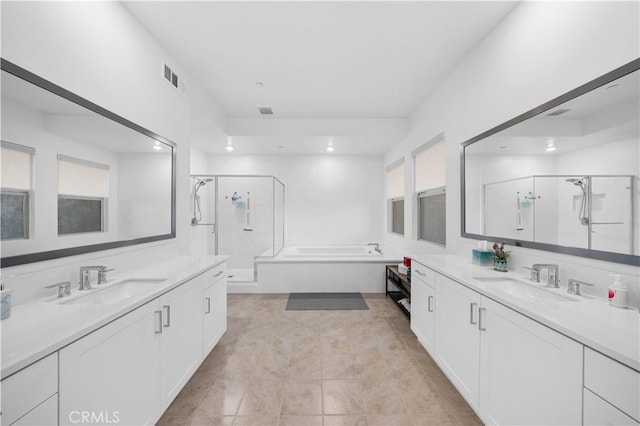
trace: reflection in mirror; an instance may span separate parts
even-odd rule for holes
[[[640,257],[639,224],[640,124],[640,74],[637,60],[630,64],[545,105],[465,143],[463,152],[464,194],[463,236],[507,241],[513,244],[638,265]]]
[[[0,183],[2,195],[1,221],[2,229],[2,267],[174,237],[175,233],[174,208],[174,144],[3,60],[2,65],[2,170]]]

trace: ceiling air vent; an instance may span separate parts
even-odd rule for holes
[[[552,116],[553,117],[561,115],[571,110],[570,109],[562,108],[561,108],[547,114],[545,115],[550,116]]]
[[[263,115],[274,115],[272,108],[273,107],[267,106],[258,106],[257,108],[260,114]]]
[[[163,62],[162,63],[162,76],[165,81],[176,89],[183,94],[185,93],[185,85],[183,80],[172,70],[170,66]]]

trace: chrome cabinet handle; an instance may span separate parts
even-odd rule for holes
[[[205,298],[207,305],[206,309],[205,314],[207,314],[211,313],[211,298],[209,297],[207,297]]]
[[[486,331],[484,320],[486,316],[486,308],[481,308],[480,307],[478,316],[479,318],[478,325],[478,329],[481,331]],[[483,312],[485,312],[485,315],[483,315]]]
[[[160,309],[159,311],[155,311],[153,312],[157,315],[156,317],[157,319],[156,324],[157,328],[155,330],[155,334],[162,334],[163,323],[162,318],[162,312]]]
[[[216,278],[223,274],[225,272],[223,271],[219,271],[218,273],[212,276],[212,278]]]
[[[170,327],[171,323],[170,314],[170,305],[163,305],[163,313],[166,317],[166,321],[167,322],[163,323],[163,327]]]
[[[428,296],[428,312],[433,312],[433,308],[432,304],[433,300],[433,296]]]
[[[425,273],[420,271],[421,270],[416,269],[415,271],[418,275],[425,276],[427,275]]]
[[[477,303],[472,303],[474,302],[470,303],[470,323],[471,325],[475,325],[479,323],[476,321],[474,321],[474,311],[476,306],[477,308]]]

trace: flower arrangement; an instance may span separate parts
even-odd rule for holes
[[[499,245],[498,243],[494,243],[493,246],[493,252],[494,258],[495,260],[506,261],[509,255],[509,252],[504,250],[505,246],[504,242]]]

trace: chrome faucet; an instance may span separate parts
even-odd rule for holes
[[[91,289],[90,278],[90,271],[98,271],[98,284],[103,284],[106,280],[106,276],[107,268],[104,266],[84,266],[80,268],[80,275],[79,290],[87,290]],[[102,281],[100,276],[102,275]]]
[[[379,253],[382,254],[382,252],[379,246],[379,243],[368,243],[365,245],[370,246],[374,246],[374,250]]]
[[[70,281],[66,281],[62,282],[46,286],[45,288],[57,288],[58,292],[57,293],[57,298],[61,298],[66,297],[71,295],[70,285],[71,285]]]
[[[533,264],[531,270],[531,277],[532,281],[535,277],[537,282],[540,282],[540,271],[544,268],[548,268],[548,279],[547,288],[559,288],[559,266],[556,264]],[[534,277],[534,271],[537,272]]]
[[[581,295],[581,292],[580,287],[583,286],[589,286],[591,287],[596,285],[589,283],[581,281],[574,279],[569,279],[568,282],[568,286],[567,293],[570,294],[577,295]]]

